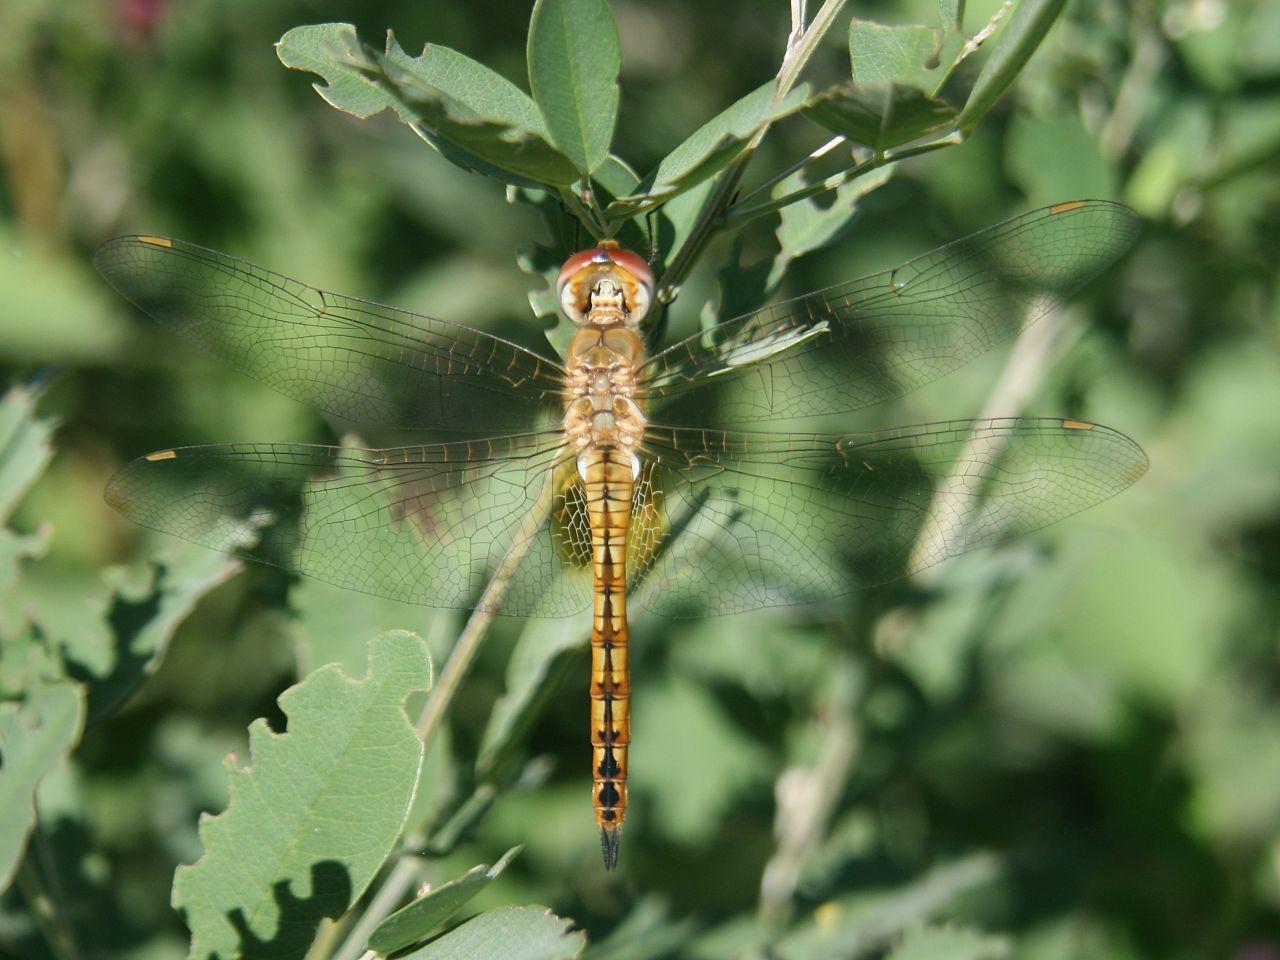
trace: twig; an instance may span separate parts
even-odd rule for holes
[[[670,303],[677,296],[679,288],[706,246],[723,225],[724,212],[732,201],[746,168],[771,125],[766,122],[751,140],[741,156],[731,164],[716,178],[711,194],[681,247],[672,258],[659,283],[657,297],[659,303]],[[777,76],[774,102],[780,100],[789,93],[823,37],[833,24],[847,0],[826,0],[803,33],[794,44],[789,44]]]
[[[554,491],[555,471],[550,471],[543,490],[515,533],[511,547],[494,573],[457,640],[416,724],[419,736],[428,745],[476,655],[517,568],[527,555],[541,526],[546,522]]]
[[[984,27],[965,42],[957,56],[956,61],[957,65],[977,51],[984,42],[994,34],[1002,18],[1013,6],[1013,0],[1006,0],[1003,4],[998,8]]]
[[[1134,54],[1120,85],[1113,110],[1103,126],[1098,139],[1100,152],[1109,160],[1117,160],[1127,151],[1147,103],[1152,85],[1159,75],[1165,59],[1165,50],[1160,34],[1147,19],[1139,17],[1133,28]]]
[[[892,151],[877,153],[865,161],[815,183],[808,185],[782,197],[749,207],[733,206],[724,215],[725,226],[739,227],[749,221],[809,197],[838,188],[880,167],[960,143],[964,136],[955,130],[941,139]]]
[[[560,190],[560,198],[564,204],[596,240],[606,236],[606,231],[596,219],[592,211],[570,187],[562,186]]]
[[[366,954],[365,946],[369,937],[381,922],[397,908],[407,892],[413,887],[422,864],[421,859],[413,854],[401,854],[384,883],[370,902],[368,907],[353,927],[340,948],[333,956],[333,960],[364,960],[364,957],[373,955],[371,951]]]
[[[1083,333],[1084,326],[1077,321],[1073,311],[1059,309],[1022,332],[980,415],[982,419],[1016,415],[1041,385],[1050,370]],[[948,493],[955,475],[954,470],[940,487],[920,528],[910,554],[909,567],[915,569],[923,554],[935,548],[928,542],[944,527],[962,527],[969,521],[959,493]],[[958,465],[969,460],[975,440],[971,438],[957,460]],[[927,583],[936,575],[930,566],[914,576],[919,580]],[[997,441],[988,437],[983,440],[989,446]]]
[[[491,578],[458,638],[416,723],[417,732],[429,749],[433,737],[455,697],[484,640],[515,572],[528,553],[540,528],[546,523],[555,488],[555,471],[550,471],[544,488],[516,531],[510,548]],[[402,844],[400,857],[335,955],[333,960],[357,960],[372,930],[403,901],[412,886],[420,863],[414,854],[405,851],[419,849],[425,841],[420,837],[407,837]]]
[[[741,205],[770,189],[810,163],[824,156],[835,148],[846,142],[846,136],[838,135],[814,150],[805,157],[776,174],[757,187],[743,195],[736,201],[735,206]]]
[[[804,868],[829,830],[830,822],[843,786],[858,750],[860,735],[855,713],[858,696],[858,685],[852,660],[846,658],[841,662],[828,702],[822,706],[817,722],[824,728],[819,754],[811,766],[789,768],[780,775],[776,784],[777,810],[775,818],[776,851],[762,872],[759,908],[760,921],[771,926],[782,926],[790,917],[794,896]]]

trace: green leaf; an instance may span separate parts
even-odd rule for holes
[[[815,199],[805,198],[780,209],[780,221],[775,232],[779,247],[765,286],[771,291],[777,288],[792,261],[808,253],[818,250],[837,239],[847,228],[858,211],[861,199],[889,181],[895,169],[891,166],[883,166],[840,186],[825,195],[826,205],[819,204]],[[808,185],[802,170],[775,186],[773,196],[781,197]]]
[[[24,701],[0,702],[0,890],[7,888],[20,861],[30,832],[35,824],[35,791],[44,777],[67,756],[78,741],[85,719],[84,688],[69,681],[41,682],[29,684]]]
[[[495,957],[504,960],[572,960],[580,955],[586,946],[586,936],[580,931],[569,932],[572,921],[559,917],[546,908],[537,905],[493,910],[480,914],[426,946],[397,958],[397,960],[488,960]]]
[[[477,865],[461,877],[430,890],[411,903],[387,917],[375,930],[367,942],[367,949],[386,955],[424,939],[428,934],[455,915],[463,906],[501,874],[521,848],[513,847],[491,867],[486,864]]]
[[[893,85],[867,87],[845,84],[828,89],[807,102],[802,110],[805,116],[832,131],[879,152],[903,144],[952,125],[957,114],[951,106],[912,87]]]
[[[634,727],[646,731],[631,747],[631,777],[636,793],[650,798],[653,821],[671,838],[690,844],[712,832],[742,794],[767,782],[771,767],[770,755],[741,729],[703,687],[680,677],[646,687],[645,695],[634,702]],[[709,754],[719,758],[713,766],[705,762]]]
[[[957,862],[936,868],[918,880],[898,889],[862,893],[824,904],[819,915],[795,928],[778,943],[776,952],[780,960],[846,960],[880,950],[893,938],[929,919],[963,893],[990,884],[998,877],[999,862],[988,854],[978,854]]]
[[[13,386],[0,401],[0,522],[6,522],[30,487],[43,472],[52,456],[50,439],[55,427],[54,421],[36,418],[35,409],[41,390],[25,386]]]
[[[1049,116],[1040,117],[1020,110],[1011,120],[1006,135],[1006,168],[1009,178],[1018,184],[1032,204],[1047,205],[1063,197],[1111,197],[1117,194],[1118,186],[1113,168],[1103,157],[1096,142],[1075,112],[1061,111]]]
[[[910,86],[928,94],[934,94],[942,87],[957,62],[965,40],[957,33],[920,25],[890,26],[854,18],[850,23],[849,46],[854,83],[860,87],[874,87],[884,85],[899,85]]]
[[[523,91],[493,71],[462,54],[438,45],[427,45],[418,58],[409,57],[389,32],[384,54],[378,55],[363,44],[350,24],[334,23],[299,27],[287,32],[277,44],[277,55],[285,66],[318,74],[327,82],[315,88],[334,107],[364,119],[389,108],[450,160],[462,167],[514,183],[569,184],[578,178],[572,162],[549,143],[549,133],[534,103]]]
[[[530,620],[523,630],[506,672],[506,692],[494,706],[482,739],[476,768],[482,778],[500,770],[506,757],[522,743],[523,738],[546,703],[559,692],[567,673],[582,663],[582,655],[589,632],[589,621],[579,618],[570,622],[562,620]]]
[[[640,181],[640,177],[626,161],[614,154],[610,154],[605,161],[593,174],[594,179],[613,197],[625,196],[634,192]]]
[[[961,928],[932,926],[920,928],[909,932],[902,941],[888,956],[888,960],[999,960],[1009,955],[1010,947],[1006,938],[985,936],[973,930]]]
[[[965,0],[938,0],[939,11],[944,27],[953,28],[958,31],[962,30],[965,6]]]
[[[34,624],[45,642],[75,668],[77,676],[91,678],[89,723],[94,723],[118,707],[149,676],[159,668],[173,636],[200,599],[240,570],[240,562],[196,545],[174,540],[165,544],[150,562],[110,567],[98,573],[76,573],[50,563],[36,563],[27,568],[4,600],[10,632],[22,629],[18,624]]]
[[[973,129],[981,118],[987,113],[1014,80],[1041,42],[1064,8],[1066,0],[1020,0],[1012,15],[1007,18],[994,41],[989,58],[984,65],[957,120],[958,127],[967,132]]]
[[[712,177],[739,156],[759,130],[766,125],[800,110],[809,96],[808,84],[800,84],[775,103],[776,81],[770,81],[741,99],[698,129],[670,153],[643,179],[635,192],[611,202],[604,212],[612,220],[629,218],[661,204]]]
[[[362,676],[367,669],[368,637],[371,633],[397,629],[407,629],[429,638],[440,631],[446,636],[452,635],[456,614],[450,610],[420,606],[342,589],[320,581],[303,577],[290,592],[290,603],[298,615],[291,628],[300,677],[330,663],[337,663],[349,676]]]
[[[530,20],[527,55],[531,91],[555,145],[570,159],[581,173],[590,175],[607,160],[617,117],[619,98],[618,76],[621,64],[617,29],[606,0],[537,0]]]
[[[199,832],[206,853],[194,864],[180,867],[175,876],[171,903],[183,913],[192,933],[190,956],[303,957],[323,918],[338,918],[361,896],[396,842],[410,806],[423,754],[423,745],[403,713],[406,696],[429,685],[430,660],[422,640],[406,632],[392,630],[371,640],[368,676],[357,682],[345,676],[337,666],[325,666],[282,694],[278,704],[288,719],[287,733],[277,734],[261,719],[250,726],[250,763],[242,768],[229,759],[230,799],[225,812],[202,821]]]

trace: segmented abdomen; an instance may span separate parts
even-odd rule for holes
[[[592,635],[591,736],[593,751],[593,797],[596,819],[600,827],[606,866],[616,865],[619,832],[627,806],[627,753],[630,740],[630,688],[628,664],[628,628],[626,610],[626,557],[634,484],[631,455],[613,446],[589,451],[582,459],[581,466],[592,537],[595,600]]]

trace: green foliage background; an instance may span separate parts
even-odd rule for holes
[[[580,624],[500,622],[428,754],[413,822],[427,839],[420,877],[439,885],[521,843],[525,850],[479,891],[470,909],[543,903],[587,930],[591,957],[731,957],[769,939],[783,958],[872,956],[898,945],[903,930],[940,922],[898,946],[901,957],[1280,957],[1280,216],[1280,8],[1263,0],[1074,0],[1010,91],[964,145],[907,162],[863,202],[841,239],[795,262],[782,288],[798,292],[883,267],[1029,207],[1082,196],[1125,200],[1146,219],[1138,249],[1079,300],[1063,342],[1020,412],[1098,419],[1136,437],[1152,458],[1149,474],[1124,496],[1023,543],[951,562],[927,582],[852,597],[839,611],[782,610],[692,623],[636,622],[633,798],[618,876],[603,875],[587,790],[586,663]],[[493,181],[450,165],[388,116],[365,122],[334,111],[277,59],[271,44],[296,24],[348,19],[371,41],[390,26],[410,54],[431,40],[464,52],[523,85],[527,4],[490,3],[6,0],[0,19],[0,357],[13,383],[41,383],[38,412],[56,423],[50,464],[20,502],[4,545],[5,577],[29,553],[21,602],[5,604],[4,693],[41,672],[34,649],[51,649],[94,685],[87,704],[56,683],[25,706],[72,728],[81,709],[89,722],[73,760],[46,770],[7,754],[2,775],[41,778],[39,856],[84,957],[181,957],[188,937],[168,898],[175,868],[200,856],[196,816],[227,804],[226,754],[245,751],[254,718],[285,726],[276,695],[326,662],[363,676],[367,641],[382,628],[416,629],[441,663],[462,622],[456,615],[387,604],[225,561],[129,526],[102,503],[101,487],[123,461],[160,446],[248,439],[333,440],[323,419],[179,344],[113,296],[87,263],[94,246],[130,231],[179,235],[330,288],[474,325],[546,349],[515,254],[544,237],[541,221]],[[708,118],[775,75],[789,26],[787,2],[615,2],[623,58],[618,150],[644,172]],[[911,397],[871,411],[877,425],[979,415],[1009,354],[999,351]],[[671,330],[692,329],[704,304],[717,301],[716,266],[772,259],[776,219],[759,219],[732,245],[722,240],[689,279],[671,313]],[[27,886],[16,884],[0,902],[0,952],[21,959],[50,956]],[[747,187],[817,146],[812,125],[776,128],[748,175]],[[845,13],[890,23],[937,23],[932,0],[850,3]],[[848,76],[844,27],[835,28],[810,68],[816,88]],[[982,1],[964,14],[971,34],[997,9]],[[5,434],[35,465],[43,440]],[[36,637],[11,628],[35,609]]]

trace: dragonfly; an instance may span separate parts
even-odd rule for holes
[[[1045,316],[1122,255],[1137,238],[1138,217],[1119,203],[1079,199],[1024,213],[886,270],[759,308],[653,350],[641,325],[655,302],[655,275],[646,259],[606,240],[567,259],[555,286],[575,335],[559,360],[466,326],[323,290],[213,250],[168,237],[137,235],[111,239],[95,254],[96,267],[119,293],[169,329],[250,377],[344,421],[436,431],[429,442],[378,448],[275,442],[227,443],[160,449],[125,465],[110,481],[105,496],[113,507],[139,524],[342,587],[400,601],[518,616],[567,616],[590,609],[592,800],[606,867],[615,868],[627,806],[628,751],[631,739],[628,603],[670,616],[740,613],[776,605],[815,602],[905,577],[953,556],[1033,531],[1108,499],[1138,480],[1148,463],[1140,446],[1115,429],[1078,419],[1016,416],[939,422],[844,434],[788,432],[787,421],[851,412],[902,396],[961,367]],[[503,590],[484,589],[498,570]]]

